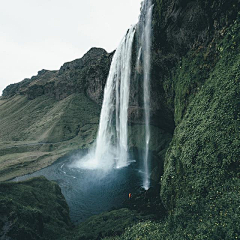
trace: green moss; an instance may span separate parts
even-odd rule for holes
[[[124,229],[131,226],[135,223],[140,221],[144,219],[142,216],[135,211],[131,211],[127,209],[119,209],[121,210],[116,210],[98,215],[90,218],[85,222],[81,223],[74,231],[70,232],[67,236],[63,237],[63,240],[71,239],[72,240],[78,239],[85,240],[89,239],[90,240],[94,240],[101,239],[108,236],[115,236],[119,235],[123,233]]]
[[[119,237],[114,237],[106,239],[150,239],[173,239],[180,240],[185,239],[194,240],[211,239],[215,240],[224,239],[230,240],[235,239],[240,239],[239,221],[240,209],[240,167],[239,163],[240,149],[240,56],[240,18],[228,29],[224,29],[217,38],[206,47],[190,51],[172,72],[175,94],[175,115],[176,127],[173,138],[165,157],[164,174],[161,181],[161,198],[169,213],[158,222],[146,221],[139,223],[128,229]]]
[[[26,182],[12,183],[0,183],[0,238],[7,239],[9,238],[22,240],[35,239],[57,239],[62,234],[70,230],[72,226],[69,216],[69,210],[64,198],[58,185],[45,179],[44,177],[30,179]]]
[[[167,153],[164,178],[162,184],[162,197],[167,200],[172,196],[176,197],[177,194],[184,195],[192,194],[195,189],[202,193],[215,183],[219,184],[225,181],[227,176],[234,177],[237,170],[232,172],[231,169],[238,159],[239,153],[239,124],[239,71],[240,57],[237,50],[230,50],[234,40],[240,42],[239,32],[237,38],[232,41],[228,41],[227,46],[231,46],[221,52],[219,60],[211,73],[199,90],[190,97],[189,103],[186,107],[186,111],[178,125],[175,130],[174,137],[170,148]],[[239,31],[238,24],[237,23],[229,29],[231,33],[233,28],[238,33]],[[228,33],[219,45],[224,45],[229,38],[229,34]],[[183,106],[186,101],[181,101],[181,97],[176,94],[176,101],[181,102]],[[189,58],[189,66],[193,62]],[[215,170],[209,172],[210,168]],[[195,67],[198,67],[196,63]]]
[[[158,13],[159,17],[157,18],[161,19],[162,11],[162,3],[163,5],[162,0],[158,0],[156,1],[157,5]]]

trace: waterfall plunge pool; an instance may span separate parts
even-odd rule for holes
[[[72,168],[71,166],[78,158],[78,160],[84,155],[84,151],[79,151],[67,156],[63,157],[58,160],[52,165],[31,174],[20,177],[14,179],[14,181],[22,181],[33,177],[44,176],[49,180],[56,181],[61,188],[63,194],[68,204],[70,211],[70,216],[73,223],[76,224],[85,220],[91,216],[117,208],[121,207],[123,202],[128,199],[128,194],[134,191],[134,190],[142,185],[142,173],[138,168],[138,164],[133,161],[128,167],[120,168],[113,168],[107,171],[96,169],[95,170],[76,168]]]

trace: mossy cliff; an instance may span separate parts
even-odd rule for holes
[[[0,239],[17,239],[21,240],[40,239],[58,239],[60,235],[64,234],[72,228],[72,224],[69,217],[69,210],[60,188],[56,183],[49,181],[43,177],[35,178],[24,182],[14,183],[0,183]]]
[[[239,223],[240,183],[240,166],[239,162],[240,150],[240,53],[240,24],[239,1],[156,1],[154,3],[153,28],[152,90],[159,95],[159,109],[162,108],[170,112],[169,117],[173,117],[175,126],[172,140],[164,158],[164,171],[160,183],[161,187],[160,198],[166,210],[166,214],[161,217],[158,222],[147,221],[135,225],[118,238],[113,239],[227,239],[240,239]]]

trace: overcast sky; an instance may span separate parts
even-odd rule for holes
[[[79,58],[92,47],[101,47],[110,52],[116,48],[129,27],[137,22],[140,9],[141,0],[20,0],[0,0],[0,96],[2,91],[7,85],[21,81],[25,78],[29,78],[36,74],[40,69],[57,70],[65,62]]]

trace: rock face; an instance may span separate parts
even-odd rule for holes
[[[173,137],[163,158],[164,168],[160,183],[161,184],[160,197],[167,211],[165,218],[161,223],[144,222],[135,226],[123,234],[119,239],[145,238],[150,239],[230,239],[239,238],[239,213],[240,168],[239,159],[240,103],[240,14],[240,0],[228,1],[216,1],[154,0],[153,25],[152,66],[151,96],[153,113],[152,120],[159,121],[158,125],[167,132],[166,123],[173,123]]]
[[[59,239],[60,235],[65,233],[71,229],[72,225],[69,216],[69,210],[60,188],[57,184],[49,181],[43,177],[31,179],[25,182],[13,183],[0,183],[0,239],[7,239],[22,240],[33,239],[31,240],[40,239]]]
[[[220,32],[225,27],[230,25],[237,16],[239,1],[235,0],[230,2],[226,1],[199,1],[173,0],[169,1],[159,0],[153,0],[154,7],[153,11],[152,36],[151,93],[151,123],[156,126],[169,133],[173,133],[174,129],[176,125],[175,116],[176,105],[175,101],[176,87],[171,79],[173,70],[176,65],[181,59],[190,49],[194,49],[206,47]],[[142,118],[143,106],[143,65],[140,61],[140,67],[135,65],[138,53],[137,48],[140,36],[139,33],[146,13],[142,10],[137,27],[137,32],[135,38],[133,54],[133,67],[131,89],[130,110],[131,118],[137,121]],[[189,91],[195,92],[198,83],[191,83]],[[184,101],[188,102],[188,99],[191,94],[187,93],[181,93]],[[208,57],[213,59],[214,51],[213,48]]]
[[[53,71],[43,70],[39,71],[37,76],[35,76],[30,79],[26,79],[19,83],[9,85],[3,92],[3,97],[10,97],[17,94],[23,95],[27,95],[28,99],[32,100],[40,96],[45,95],[55,98],[57,100],[61,100],[65,98],[74,93],[86,93],[88,97],[97,103],[101,104],[103,97],[103,91],[108,74],[111,62],[112,57],[112,53],[108,54],[104,49],[98,48],[92,48],[80,59],[75,60],[71,62],[66,63],[61,67],[59,71]]]

